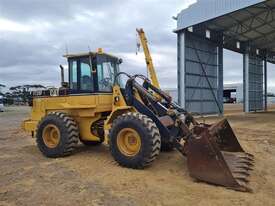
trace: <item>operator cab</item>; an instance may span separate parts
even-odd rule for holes
[[[83,54],[67,55],[63,56],[68,59],[69,71],[69,82],[67,86],[69,88],[70,94],[91,93],[112,93],[112,88],[115,82],[115,78],[119,70],[119,65],[123,61],[114,56],[107,54],[103,53],[100,48],[96,53],[91,52]]]

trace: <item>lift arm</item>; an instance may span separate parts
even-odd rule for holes
[[[137,32],[139,36],[141,44],[142,44],[143,49],[145,56],[146,63],[147,67],[150,77],[151,81],[152,81],[152,85],[159,89],[160,89],[160,87],[158,79],[156,73],[151,56],[148,45],[148,42],[146,38],[144,30],[142,28],[140,29],[136,29]]]

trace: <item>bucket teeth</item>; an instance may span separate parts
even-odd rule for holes
[[[253,167],[254,165],[254,163],[248,160],[244,159],[238,159],[240,160],[236,160],[236,162],[232,164],[246,165],[250,167]]]
[[[249,171],[253,169],[252,168],[244,164],[228,164],[230,171],[234,173],[244,173],[249,174]]]
[[[234,173],[232,174],[241,174],[247,176],[249,176],[250,175],[248,171],[249,170],[237,168],[235,168],[232,170],[230,171]]]
[[[247,155],[254,159],[254,155],[253,155],[249,153],[244,153]]]
[[[232,174],[232,175],[235,180],[240,186],[241,187],[245,190],[243,191],[252,192],[252,190],[248,187],[249,179],[248,179],[250,175],[249,171],[247,170],[231,170]]]
[[[248,172],[248,171],[252,170],[252,168],[246,165],[242,164],[243,165],[232,165],[234,166],[232,170],[233,171],[238,171],[236,172],[240,171],[240,172],[244,171]]]
[[[240,153],[236,154],[237,157],[247,160],[251,162],[254,162],[254,157],[250,155],[249,155],[246,153]]]
[[[226,152],[224,151],[222,152],[224,156],[226,156],[234,158],[234,157],[237,158],[242,158],[252,161],[254,161],[254,156],[248,153],[242,152]]]
[[[249,171],[253,169],[252,168],[254,165],[254,156],[247,153],[241,152],[236,153],[232,152],[222,152],[224,158],[231,172],[233,177],[240,186],[246,188],[248,192],[250,190],[247,185],[249,181],[248,178],[250,175]]]
[[[237,182],[240,186],[240,188],[236,189],[238,188],[233,188],[238,190],[240,191],[247,192],[252,192],[252,189],[248,187],[248,182],[244,181],[240,179],[235,180],[237,181]]]
[[[209,127],[196,126],[193,131],[194,135],[201,138],[189,138],[187,146],[187,163],[191,176],[195,178],[206,182],[224,186],[231,189],[246,192],[252,192],[248,185],[251,170],[253,169],[254,163],[254,156],[244,151],[227,120],[223,120]]]
[[[250,167],[254,166],[254,159],[250,156],[246,154],[248,153],[242,153],[226,152],[222,152],[223,155],[225,159],[228,164],[237,164],[242,165],[240,164],[246,165]]]
[[[247,173],[238,173],[234,172],[232,173],[234,177],[234,178],[239,179],[248,179],[246,178],[250,175]]]

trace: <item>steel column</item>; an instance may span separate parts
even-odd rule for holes
[[[177,53],[178,51],[177,58],[177,62],[178,67],[177,71],[178,85],[178,103],[184,108],[186,107],[185,102],[186,102],[185,99],[185,34],[183,31],[182,33],[178,33],[177,44]]]
[[[224,77],[223,79],[223,47],[221,44],[218,48],[218,99],[222,113],[221,111],[220,115],[223,115],[224,111],[223,102],[223,89],[224,91],[223,81]]]
[[[259,57],[254,54],[251,54],[248,50],[244,55],[244,111],[247,112],[255,111],[264,110],[264,102],[263,98],[264,94],[263,81],[263,70],[264,72],[263,60]]]
[[[264,110],[266,111],[268,110],[267,103],[267,61],[265,57],[264,64]]]
[[[248,52],[243,55],[243,85],[244,93],[243,91],[244,98],[243,96],[244,101],[244,105],[243,103],[244,108],[244,112],[249,112],[249,54]]]

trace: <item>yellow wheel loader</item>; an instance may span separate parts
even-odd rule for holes
[[[210,183],[241,191],[251,191],[247,185],[249,172],[253,164],[253,156],[245,152],[240,145],[228,122],[224,120],[216,124],[210,125],[198,123],[192,115],[172,101],[171,97],[157,87],[146,77],[142,75],[131,75],[119,71],[119,64],[123,61],[115,57],[100,51],[73,55],[64,55],[68,59],[69,83],[63,83],[61,88],[34,92],[33,96],[31,117],[23,122],[23,128],[35,137],[39,150],[46,156],[52,158],[62,157],[72,154],[79,141],[88,146],[93,146],[103,143],[107,144],[114,159],[122,166],[137,169],[142,169],[153,163],[160,153],[162,145],[166,145],[179,151],[187,160],[187,166],[193,178]],[[122,85],[121,78],[124,74],[128,80]]]

